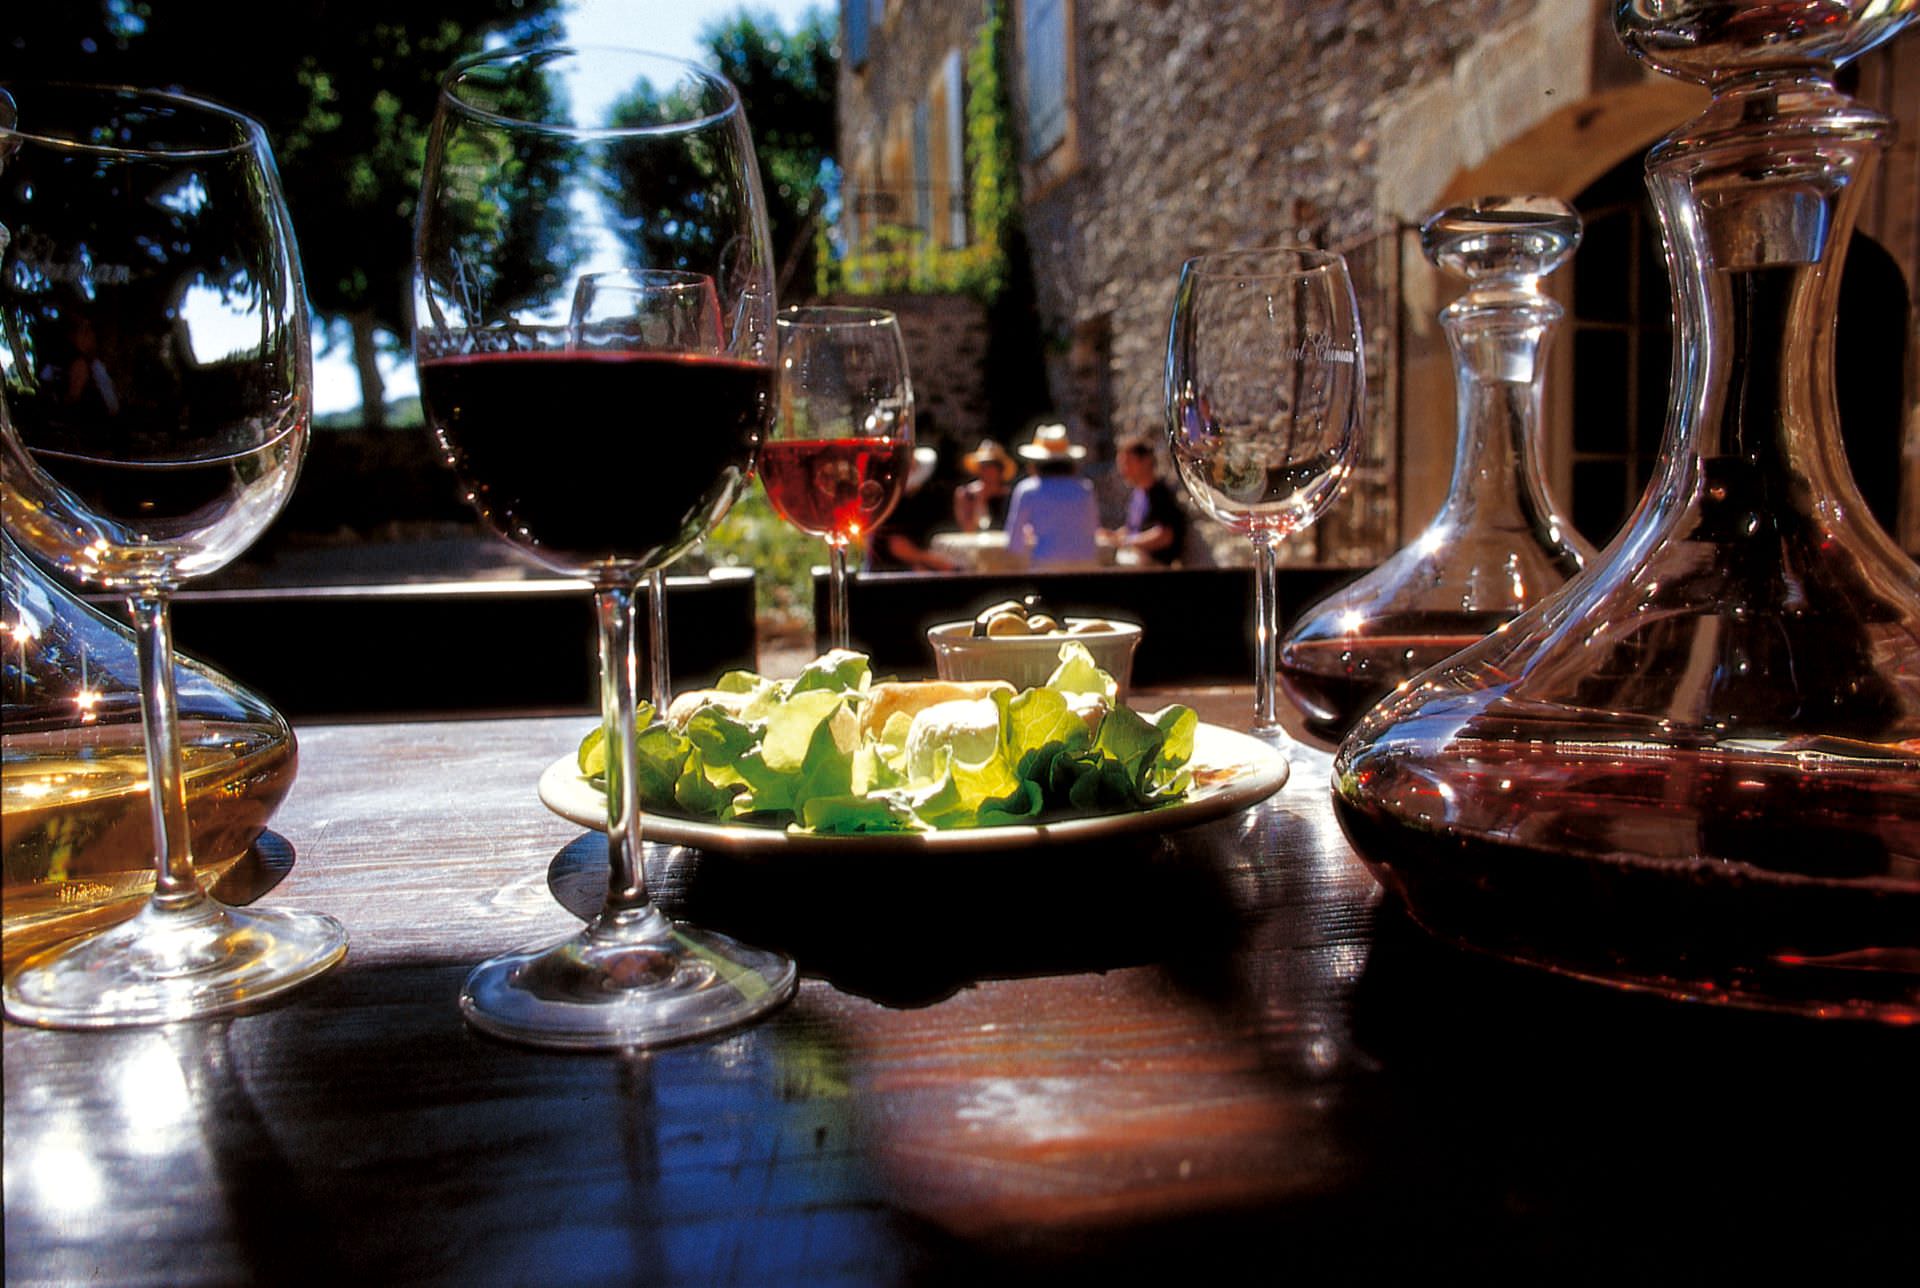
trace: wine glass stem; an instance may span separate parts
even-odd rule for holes
[[[641,849],[641,823],[635,718],[636,663],[634,645],[634,587],[630,585],[597,585],[594,594],[599,637],[602,709],[608,755],[606,764],[607,830],[610,871],[609,899],[600,916],[604,919],[647,907],[648,902]]]
[[[830,560],[829,647],[835,649],[849,649],[847,543],[844,537],[829,536],[828,541]]]
[[[651,701],[657,716],[663,720],[672,699],[667,633],[667,587],[665,570],[657,569],[650,573],[648,594],[649,606],[649,648],[648,653]]]
[[[200,904],[204,897],[196,879],[191,852],[170,631],[170,603],[162,591],[130,596],[128,604],[137,644],[145,751],[150,788],[149,795],[153,825],[155,875],[154,906],[169,912]]]
[[[1255,529],[1251,535],[1255,554],[1256,586],[1255,623],[1254,728],[1255,732],[1268,732],[1280,727],[1277,703],[1277,648],[1279,636],[1275,535],[1263,529]]]

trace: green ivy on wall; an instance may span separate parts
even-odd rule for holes
[[[985,16],[966,59],[965,152],[969,179],[967,196],[971,242],[965,247],[951,248],[939,245],[928,230],[888,224],[875,229],[869,245],[836,261],[830,253],[825,226],[821,226],[816,287],[820,294],[968,294],[990,303],[1005,289],[1008,279],[1008,238],[1018,218],[1020,200],[1016,143],[1005,79],[1005,4],[1000,0],[988,0]]]

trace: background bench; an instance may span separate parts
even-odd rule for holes
[[[289,719],[390,718],[598,711],[598,661],[591,593],[581,581],[539,579],[197,590],[183,590],[174,596],[174,632],[177,651],[205,662],[259,694]],[[754,667],[757,648],[752,571],[727,568],[710,576],[669,578],[669,650],[676,689],[708,685],[726,669]],[[88,596],[96,605],[124,620],[124,609],[110,596]]]

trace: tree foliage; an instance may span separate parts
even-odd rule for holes
[[[783,295],[788,283],[813,281],[814,223],[826,198],[826,180],[835,150],[837,119],[835,19],[817,7],[805,15],[794,32],[785,32],[773,20],[741,10],[732,17],[710,25],[701,34],[718,70],[738,87],[753,137],[768,205],[771,242]]]
[[[383,401],[373,347],[377,330],[405,334],[412,227],[425,140],[441,77],[449,65],[496,33],[516,42],[554,37],[560,21],[555,0],[442,0],[402,5],[389,0],[309,0],[302,7],[298,38],[273,33],[275,19],[255,0],[61,0],[10,4],[0,33],[0,78],[78,80],[171,88],[221,101],[260,119],[273,142],[302,254],[309,296],[317,313],[351,323],[369,423],[379,423]]]
[[[368,424],[381,424],[384,398],[374,351],[378,334],[405,335],[409,325],[411,237],[426,136],[441,76],[452,63],[495,37],[524,44],[559,38],[565,25],[560,0],[308,0],[301,6],[298,39],[271,34],[272,18],[256,0],[19,0],[0,22],[0,80],[59,79],[172,88],[222,101],[261,120],[273,142],[301,250],[310,298],[317,313],[350,325]],[[744,10],[703,33],[716,65],[741,88],[762,169],[774,254],[788,280],[811,281],[811,221],[819,207],[834,140],[834,21],[826,11],[813,10],[793,33]]]

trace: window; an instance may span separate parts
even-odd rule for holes
[[[930,120],[928,142],[931,222],[926,225],[930,238],[938,244],[954,249],[967,245],[967,211],[965,177],[962,59],[956,48],[948,52],[929,85],[928,105]]]
[[[1571,516],[1575,525],[1596,547],[1604,546],[1636,506],[1652,478],[1666,423],[1673,339],[1672,300],[1654,214],[1644,191],[1642,155],[1637,151],[1573,200],[1586,225],[1581,246],[1573,262],[1573,363]],[[1898,263],[1873,239],[1855,232],[1843,269],[1836,326],[1835,383],[1844,450],[1871,514],[1891,533],[1899,512],[1900,425],[1907,337],[1898,321],[1909,316],[1910,304]]]
[[[1571,516],[1575,526],[1597,548],[1604,546],[1635,506],[1650,480],[1664,429],[1672,340],[1671,309],[1655,222],[1645,200],[1640,158],[1637,153],[1574,199],[1585,226],[1581,246],[1572,263],[1573,306],[1567,324],[1573,357],[1575,396],[1572,401]]]
[[[1027,0],[1022,9],[1022,54],[1027,123],[1026,155],[1030,161],[1044,157],[1067,139],[1069,111],[1068,0]]]
[[[843,51],[849,65],[857,69],[867,62],[868,48],[870,0],[844,0],[842,16]]]
[[[925,100],[914,106],[912,132],[914,226],[931,234],[933,227],[933,209],[930,106]]]

